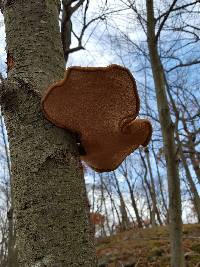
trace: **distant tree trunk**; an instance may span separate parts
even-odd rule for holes
[[[128,176],[127,163],[126,159],[123,165],[121,165],[122,173],[128,186],[131,199],[132,206],[134,210],[137,222],[137,227],[141,228],[143,227],[142,222],[142,220],[139,214],[139,213],[136,201],[134,195],[134,189],[133,185],[132,185],[129,177]]]
[[[153,0],[146,0],[147,14],[147,31],[148,45],[152,70],[154,81],[155,86],[159,117],[163,139],[165,155],[167,166],[168,185],[169,195],[169,205],[170,227],[171,258],[171,267],[184,267],[184,259],[182,243],[182,230],[181,207],[181,203],[180,182],[178,168],[178,163],[176,159],[176,149],[174,131],[174,125],[171,119],[170,114],[169,106],[167,98],[165,85],[164,74],[162,64],[159,55],[157,47],[157,40],[155,32],[155,22]]]
[[[155,152],[153,146],[152,149],[154,157],[156,164],[157,175],[158,177],[159,187],[160,191],[163,204],[164,210],[167,212],[164,215],[166,219],[166,222],[168,225],[169,221],[169,214],[168,209],[164,195],[163,188],[163,184],[162,182],[160,173],[158,163],[156,159],[156,157]]]
[[[109,190],[109,189],[105,183],[106,182],[103,182],[105,190],[106,190],[110,199],[112,210],[113,216],[113,220],[115,217],[114,211],[115,211],[117,216],[119,226],[121,223],[119,212],[116,206],[114,199],[113,199],[111,190]]]
[[[183,150],[183,146],[179,136],[178,127],[176,127],[176,138],[178,145],[179,152],[180,158],[182,162],[183,166],[185,170],[186,178],[188,182],[192,197],[192,200],[194,205],[198,220],[199,223],[200,221],[200,199],[196,186],[194,182],[185,156]],[[178,126],[179,117],[179,113],[171,94],[170,94],[169,87],[168,85],[168,95],[169,93],[170,95],[170,99],[173,107],[176,118],[176,123]]]
[[[129,189],[131,200],[132,206],[134,210],[137,222],[138,227],[141,228],[143,227],[142,222],[142,220],[139,214],[139,213],[136,201],[134,195],[133,189],[129,180],[127,176],[126,179],[126,181]]]
[[[120,197],[120,204],[121,220],[121,231],[127,231],[125,230],[129,229],[130,225],[130,223],[126,209],[126,206],[123,198],[121,194]]]
[[[110,232],[112,232],[111,229],[109,222],[109,215],[106,202],[106,198],[104,196],[104,203],[105,217],[105,224],[106,224],[109,235],[113,234]]]
[[[180,139],[179,133],[178,130],[178,123],[180,118],[179,117],[179,112],[177,108],[174,100],[170,91],[170,88],[165,75],[165,82],[167,90],[170,100],[176,119],[176,121],[175,126],[176,124],[175,131],[178,148],[178,155],[179,155],[182,162],[183,166],[185,170],[186,178],[188,182],[190,189],[192,197],[192,199],[196,212],[198,220],[199,223],[200,221],[200,200],[198,192],[194,182],[185,156],[183,150],[183,145]],[[186,131],[187,127],[186,129],[186,124],[184,121],[184,127]]]
[[[188,136],[188,146],[189,154],[192,164],[194,170],[199,183],[200,183],[200,155],[197,155],[197,150],[196,152],[194,141],[193,141],[191,136]]]
[[[42,114],[40,103],[42,94],[47,87],[54,82],[63,78],[65,66],[59,28],[59,7],[60,1],[54,0],[46,1],[42,0],[38,1],[31,0],[23,1],[5,1],[4,14],[6,31],[8,78],[1,91],[1,102],[9,137],[12,168],[14,202],[13,206],[16,219],[16,240],[19,264],[20,267],[39,266],[57,266],[61,267],[72,266],[96,267],[96,260],[93,241],[89,226],[89,213],[83,173],[76,146],[74,137],[67,131],[56,127],[47,121]]]
[[[130,222],[127,214],[125,202],[122,194],[120,188],[119,183],[116,176],[115,172],[113,172],[113,176],[115,181],[116,187],[117,192],[119,196],[120,204],[121,221],[120,229],[121,231],[125,231],[125,230],[129,229],[130,225]]]
[[[147,179],[147,175],[149,170],[148,170],[146,162],[140,150],[140,156],[142,160],[144,168],[145,168],[144,182],[146,183],[151,199],[152,205],[152,209],[148,198],[147,201],[148,199],[150,213],[151,223],[152,227],[155,227],[156,225],[156,205],[155,205],[156,203],[154,197],[154,195],[152,191],[152,186]]]
[[[185,120],[186,119],[182,119],[183,124],[184,128],[184,129],[187,133],[188,137],[187,148],[189,152],[189,154],[192,164],[194,170],[197,178],[200,184],[200,155],[197,155],[197,150],[196,152],[195,146],[196,134],[190,133],[190,131],[188,129],[187,124]]]
[[[146,188],[148,187],[144,184],[144,181],[142,181],[142,185],[146,196],[147,202],[147,206],[149,211],[150,219],[150,225],[152,225],[152,213],[150,201],[148,194],[148,192]],[[146,219],[144,219],[143,222],[143,226],[145,226],[145,223],[144,223]],[[143,179],[146,180],[146,178]]]
[[[182,145],[178,134],[177,132],[177,137],[179,149],[180,156],[183,166],[185,170],[186,178],[188,182],[192,197],[192,200],[194,205],[198,220],[198,223],[200,223],[200,198],[196,187],[194,182],[189,168],[184,154],[183,152]]]
[[[101,174],[99,175],[100,177],[101,185],[100,183],[101,197],[100,212],[104,211],[103,210],[103,205],[105,208],[105,198],[104,193],[103,178]],[[106,231],[104,225],[104,224],[99,225],[101,226],[101,236],[105,236],[103,237],[107,236]]]
[[[157,205],[157,200],[156,195],[155,184],[152,171],[151,164],[150,165],[149,149],[147,148],[145,148],[145,153],[147,160],[147,164],[149,172],[149,174],[151,182],[151,194],[152,202],[154,213],[155,214],[157,215],[157,219],[160,225],[162,225],[162,221],[160,215]]]

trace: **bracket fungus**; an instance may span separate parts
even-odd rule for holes
[[[139,112],[140,103],[135,81],[129,70],[118,65],[111,65],[107,67],[71,67],[66,70],[65,78],[49,87],[42,98],[42,109],[47,119],[57,126],[68,129],[73,132],[79,135],[81,144],[85,151],[81,157],[90,167],[99,172],[107,171],[111,171],[117,168],[128,155],[141,145],[146,146],[151,138],[152,130],[150,122],[145,119],[136,119]]]

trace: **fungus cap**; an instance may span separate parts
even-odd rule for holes
[[[140,103],[135,81],[129,70],[118,65],[111,65],[107,67],[71,67],[66,70],[64,79],[50,86],[42,98],[42,109],[47,119],[59,127],[65,128],[75,133],[79,134],[81,143],[86,153],[80,157],[84,161],[95,170],[100,172],[113,170],[117,168],[125,158],[128,155],[141,145],[146,146],[150,139],[152,132],[152,128],[150,122],[144,119],[136,119],[139,111]]]

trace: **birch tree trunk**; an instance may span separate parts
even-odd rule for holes
[[[27,1],[23,0],[6,0],[4,8],[4,14],[6,30],[8,77],[1,91],[1,102],[8,132],[12,167],[14,211],[16,219],[16,238],[19,266],[24,267],[44,266],[55,267],[96,266],[96,261],[93,241],[89,226],[89,213],[83,173],[76,146],[74,137],[67,131],[56,127],[47,121],[42,114],[40,104],[42,92],[52,83],[63,78],[65,66],[58,22],[60,0],[54,0],[31,0]]]
[[[163,139],[165,155],[166,159],[167,167],[168,184],[169,196],[169,205],[170,227],[171,258],[171,267],[184,267],[184,258],[182,244],[182,229],[181,206],[180,182],[178,168],[178,163],[176,159],[176,149],[174,131],[174,126],[170,114],[169,106],[167,98],[165,84],[163,68],[160,59],[157,47],[157,40],[155,32],[155,24],[154,11],[153,0],[146,0],[147,14],[147,31],[148,45],[151,64],[155,87],[158,107],[159,117]]]

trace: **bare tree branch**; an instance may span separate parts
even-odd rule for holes
[[[78,3],[71,8],[72,13],[73,13],[83,4],[85,0],[79,0]],[[76,1],[71,1],[74,2]]]
[[[71,44],[71,32],[72,28],[71,17],[72,13],[71,8],[71,0],[64,0],[62,1],[63,7],[61,23],[61,36],[65,60],[66,62],[68,58],[68,54],[66,54],[66,52],[69,48]]]
[[[169,29],[171,30],[179,32],[183,32],[188,33],[192,35],[194,35],[195,39],[194,43],[195,42],[196,42],[200,40],[200,38],[198,34],[193,31],[191,31],[184,28],[189,27],[194,28],[192,26],[188,25],[184,27]]]
[[[190,6],[195,5],[199,3],[200,3],[200,0],[197,0],[197,1],[187,4],[184,5],[176,8],[172,11],[182,10],[180,9],[182,9],[188,12],[191,12],[186,9],[186,8]],[[197,12],[192,12],[195,13]],[[197,13],[199,13],[198,11]]]
[[[80,50],[84,50],[85,48],[84,47],[80,45],[80,46],[75,47],[70,49],[66,51],[68,54],[79,51]]]
[[[185,67],[194,65],[199,64],[200,64],[200,60],[196,60],[198,59],[185,63],[181,63],[167,70],[167,74],[168,73],[173,70],[180,67]]]
[[[196,0],[198,1],[195,1],[191,3],[186,4],[181,6],[179,6],[171,10],[171,12],[177,11],[185,8],[196,4],[199,3],[200,3],[200,0]],[[157,18],[156,17],[156,21],[160,20],[163,16],[164,18],[168,12],[169,11],[166,12],[162,14]]]
[[[79,0],[81,1],[73,0],[62,0],[63,7],[61,23],[61,36],[63,47],[64,55],[66,63],[67,61],[70,49],[71,41],[72,26],[71,17],[74,12],[83,4],[85,0]],[[80,50],[81,49],[81,45],[79,45],[76,49],[76,51]],[[71,5],[75,2],[77,2],[74,6]]]
[[[157,42],[163,27],[169,16],[175,5],[177,1],[178,0],[173,0],[173,1],[170,7],[167,12],[166,12],[164,17],[159,27],[155,37],[156,42]]]
[[[96,21],[101,20],[105,20],[106,16],[110,14],[117,13],[121,11],[127,10],[129,8],[125,8],[117,10],[105,12],[104,13],[105,9],[107,3],[105,3],[102,14],[94,18],[87,22],[87,14],[89,6],[90,0],[79,0],[81,1],[73,0],[63,0],[63,6],[61,24],[61,29],[63,48],[64,53],[65,61],[67,61],[69,54],[80,50],[85,49],[82,43],[84,34],[87,29],[90,25]],[[78,36],[73,30],[71,21],[71,17],[72,15],[85,1],[86,3],[84,9],[83,20],[83,24],[80,35]],[[77,47],[71,48],[70,49],[71,43],[71,33],[74,35],[78,42],[78,43]],[[77,2],[74,6],[71,5],[75,2]]]
[[[122,0],[120,1],[128,7],[132,9],[137,15],[137,17],[141,25],[144,32],[146,33],[146,28],[145,26],[147,22],[146,20],[138,11],[134,1],[130,0],[128,0],[128,4],[127,5],[126,1]]]

